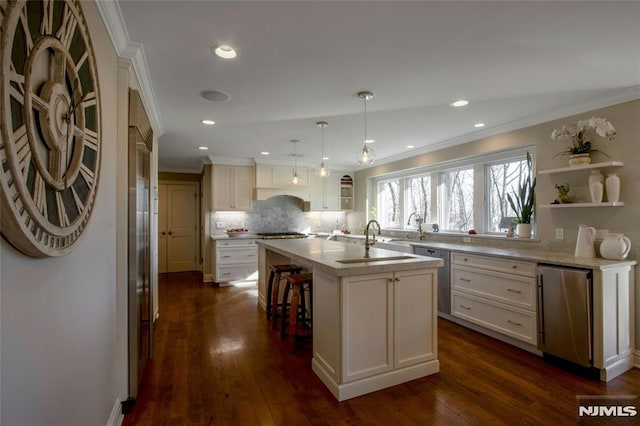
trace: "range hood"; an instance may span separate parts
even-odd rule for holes
[[[283,188],[279,189],[275,188],[256,188],[254,194],[254,200],[266,200],[273,197],[278,196],[289,196],[294,197],[306,202],[310,201],[310,189]]]

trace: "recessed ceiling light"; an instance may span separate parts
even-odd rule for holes
[[[214,125],[215,123],[215,121],[206,119],[202,120],[201,119],[201,123],[205,125]]]
[[[411,149],[415,147],[414,145],[407,145],[406,147],[407,149]]]
[[[230,46],[226,45],[221,45],[219,46],[214,46],[212,49],[214,54],[224,59],[232,59],[236,57],[237,55],[236,51]]]
[[[377,142],[373,139],[368,139],[363,142],[367,144],[373,143]]]
[[[330,159],[330,157],[322,157],[322,160],[326,160],[325,161]]]
[[[205,146],[199,146],[198,149],[201,150],[208,150],[209,148]]]
[[[262,155],[270,155],[270,152],[266,151],[262,151],[261,154]]]
[[[481,122],[479,123],[474,124],[474,127],[479,128],[486,126],[484,125],[486,124]]]
[[[455,107],[461,107],[465,106],[469,104],[469,101],[465,100],[457,100],[450,104],[450,106]]]

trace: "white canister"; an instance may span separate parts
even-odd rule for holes
[[[620,180],[617,174],[613,173],[608,175],[605,182],[606,189],[607,195],[607,200],[610,202],[618,202],[620,193]]]
[[[604,259],[620,260],[624,260],[629,254],[631,247],[630,239],[622,234],[609,233],[604,238],[600,246],[600,254]]]
[[[588,257],[592,258],[596,257],[595,252],[594,244],[596,235],[596,229],[593,227],[584,224],[580,224],[579,227],[578,234],[574,256],[579,257]]]

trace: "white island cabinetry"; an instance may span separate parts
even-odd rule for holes
[[[239,238],[237,239],[218,239],[214,240],[213,262],[214,268],[214,282],[218,283],[246,279],[255,274],[258,269],[258,251],[255,239],[249,238]]]
[[[437,355],[437,267],[444,265],[440,259],[422,257],[396,258],[406,254],[372,247],[369,254],[374,258],[394,256],[394,260],[344,264],[339,260],[363,257],[363,248],[325,240],[300,240],[259,241],[260,271],[259,292],[263,294],[268,265],[285,259],[308,269],[313,273],[313,349],[312,368],[339,401],[436,373],[440,370]]]

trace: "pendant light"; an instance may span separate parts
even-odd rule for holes
[[[321,161],[320,168],[318,172],[321,177],[324,178],[330,175],[330,170],[328,166],[326,165],[324,157],[324,128],[328,126],[328,123],[324,121],[320,121],[315,124],[322,129],[322,140],[321,157]]]
[[[297,160],[298,156],[297,151],[297,146],[300,141],[298,140],[291,140],[291,143],[294,144],[294,154],[290,155],[294,157],[294,166],[292,178],[291,180],[292,184],[296,185],[300,183],[300,178],[297,172]]]
[[[376,158],[374,150],[367,145],[367,115],[366,104],[368,100],[372,99],[373,95],[371,91],[363,91],[358,93],[358,97],[364,100],[364,135],[363,146],[361,150],[357,153],[356,158],[357,162],[361,165],[369,165],[373,163]]]

